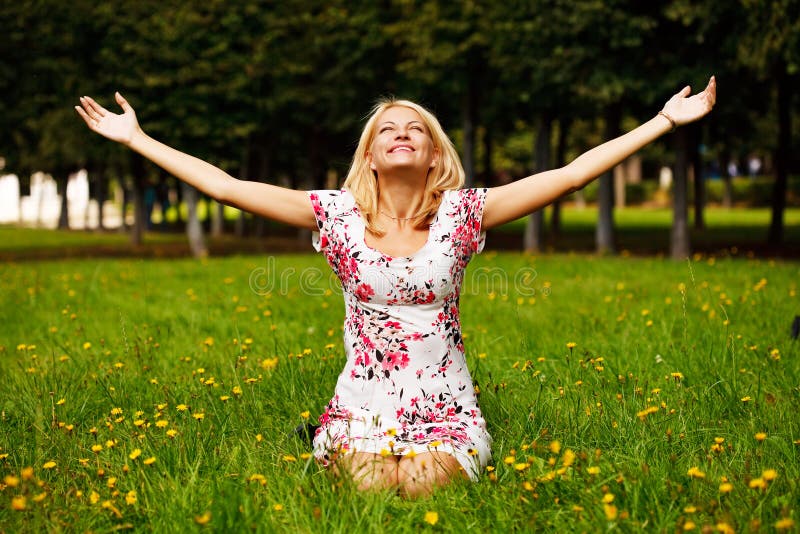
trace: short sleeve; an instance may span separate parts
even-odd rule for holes
[[[307,192],[310,201],[317,225],[319,231],[312,232],[312,245],[316,251],[321,251],[327,247],[331,237],[331,229],[332,219],[337,210],[337,206],[342,195],[342,191],[338,190],[313,190]]]
[[[483,210],[488,189],[484,188],[471,188],[458,190],[456,200],[460,217],[460,224],[463,230],[463,234],[467,241],[468,247],[470,253],[480,253],[485,246],[486,234],[482,229]]]

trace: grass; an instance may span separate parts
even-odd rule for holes
[[[114,232],[60,231],[0,226],[0,260],[55,259],[70,257],[136,256],[161,257],[188,256],[189,251],[184,233],[146,233],[143,246],[136,248],[130,246],[127,234]],[[782,249],[768,249],[764,247],[771,216],[768,208],[730,209],[709,206],[705,211],[706,229],[701,231],[690,229],[693,250],[709,253],[736,247],[744,253],[754,250],[756,255],[796,256],[800,250],[800,208],[787,208],[785,212],[785,240]],[[639,255],[668,254],[672,213],[670,209],[630,207],[614,211],[617,249]],[[582,209],[567,205],[562,212],[562,234],[553,237],[546,222],[546,250],[559,252],[580,251],[593,251],[595,247],[594,233],[597,220],[597,210],[594,206]],[[310,249],[307,237],[300,244],[294,239],[296,231],[278,226],[270,226],[270,238],[238,238],[228,235],[208,240],[212,255],[239,253],[267,253],[278,250],[299,252]],[[487,246],[516,250],[522,247],[521,238],[527,217],[491,231]],[[546,221],[551,217],[548,207]]]
[[[798,308],[798,263],[702,256],[683,263],[653,259],[555,255],[540,257],[490,252],[476,257],[468,270],[461,302],[468,360],[493,441],[494,464],[477,483],[456,483],[423,500],[405,501],[391,494],[360,494],[318,467],[292,429],[322,412],[344,362],[340,340],[344,306],[321,256],[302,255],[233,257],[204,260],[81,260],[0,265],[0,377],[0,531],[110,531],[120,529],[163,531],[296,531],[300,532],[518,530],[568,531],[724,529],[749,530],[797,529],[800,468],[800,349],[788,332]]]

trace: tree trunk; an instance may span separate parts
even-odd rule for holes
[[[704,209],[706,202],[706,197],[705,178],[702,167],[702,160],[700,152],[701,128],[696,122],[686,126],[688,130],[690,163],[693,171],[694,184],[694,228],[697,230],[705,230]]]
[[[59,171],[56,177],[57,193],[60,197],[60,210],[57,227],[59,229],[69,229],[69,216],[67,192],[67,187],[69,179],[69,173],[63,171]]]
[[[475,171],[475,130],[477,115],[477,91],[476,84],[473,80],[474,75],[469,74],[467,84],[468,84],[467,91],[464,97],[462,106],[463,146],[463,164],[465,175],[465,187],[471,187],[474,185]]]
[[[197,213],[198,193],[195,188],[181,181],[181,187],[183,199],[187,207],[187,214],[186,231],[189,244],[192,255],[196,258],[206,257],[208,252],[202,226]]]
[[[146,222],[145,220],[146,214],[144,194],[144,188],[146,179],[144,161],[143,157],[135,153],[131,157],[131,168],[133,180],[132,195],[132,199],[134,210],[134,223],[131,228],[130,241],[131,245],[136,246],[141,246]]]
[[[598,223],[596,229],[596,251],[600,254],[613,254],[615,250],[615,242],[613,217],[614,197],[613,168],[600,176],[598,195]],[[621,103],[615,103],[606,108],[605,119],[605,129],[604,138],[608,140],[618,137],[620,133],[621,109]]]
[[[675,167],[673,173],[673,222],[671,230],[671,257],[676,260],[684,260],[690,255],[690,243],[688,227],[688,194],[687,179],[689,159],[689,142],[688,138],[689,133],[686,128],[679,128],[674,135],[675,140],[676,158]]]
[[[571,119],[561,118],[558,123],[559,124],[555,158],[555,168],[563,167],[566,163],[566,154],[568,138],[567,138],[571,123]],[[557,199],[552,205],[551,222],[551,232],[554,237],[561,236],[561,199]]]
[[[493,156],[493,134],[490,126],[486,125],[483,138],[484,152],[484,162],[483,164],[484,184],[487,188],[493,186],[493,164],[492,160]]]
[[[547,112],[541,116],[538,125],[534,153],[534,160],[532,168],[534,174],[548,169],[550,165],[551,155],[551,146],[550,141],[552,129],[552,118]],[[544,206],[531,214],[525,229],[523,240],[523,250],[528,253],[533,253],[541,251],[543,247],[543,214]]]
[[[775,180],[772,193],[772,213],[768,236],[768,244],[772,246],[778,246],[782,244],[784,231],[784,212],[786,204],[787,180],[789,160],[789,152],[791,145],[791,83],[785,62],[780,61],[776,73],[778,88],[777,109],[778,121],[778,141],[774,157],[775,162],[774,166]]]
[[[95,193],[95,197],[98,207],[98,230],[105,230],[104,211],[104,204],[106,200],[107,187],[106,180],[106,172],[104,168],[100,167],[94,171]]]

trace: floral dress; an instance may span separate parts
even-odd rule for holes
[[[320,425],[313,439],[315,457],[326,466],[336,454],[356,451],[387,455],[400,455],[436,451],[452,454],[473,480],[489,460],[491,443],[466,364],[458,304],[465,268],[474,253],[481,252],[485,238],[481,225],[486,189],[446,190],[423,247],[409,257],[392,257],[365,245],[365,224],[352,195],[345,189],[308,191],[319,230],[312,238],[315,249],[323,252],[342,285],[345,303],[344,342],[347,358],[333,397],[319,419]]]

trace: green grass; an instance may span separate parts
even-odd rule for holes
[[[189,255],[189,250],[184,233],[147,233],[144,237],[144,246],[135,249],[130,246],[127,234],[102,232],[60,231],[0,226],[0,259],[55,259],[67,257],[130,256],[169,257]],[[744,253],[755,249],[757,255],[791,254],[800,249],[800,208],[788,208],[785,212],[785,236],[783,249],[768,250],[764,247],[771,216],[768,208],[727,209],[709,206],[705,211],[706,229],[701,231],[690,229],[693,250],[709,253],[736,247]],[[635,254],[668,254],[672,213],[670,209],[630,207],[614,211],[617,248]],[[560,236],[552,236],[547,221],[545,232],[546,251],[594,251],[597,208],[592,206],[582,209],[569,206],[562,211],[562,232]],[[276,250],[309,251],[308,239],[299,244],[294,241],[296,230],[270,226],[270,239],[240,238],[228,235],[208,240],[213,255],[236,253],[258,253]],[[487,244],[489,248],[519,249],[522,245],[522,235],[527,219],[523,218],[491,231]],[[550,207],[546,211],[546,221],[550,218]]]
[[[493,441],[494,468],[476,483],[458,482],[423,500],[405,501],[391,494],[361,494],[303,457],[307,447],[291,433],[307,409],[315,419],[329,399],[343,362],[340,338],[344,307],[320,255],[230,257],[200,261],[121,260],[42,262],[0,266],[0,482],[0,531],[109,531],[126,528],[160,531],[298,531],[302,532],[516,531],[682,530],[690,520],[699,528],[726,523],[738,531],[771,530],[782,517],[800,523],[796,499],[800,474],[800,349],[788,332],[798,306],[799,264],[760,260],[704,257],[687,262],[571,255],[526,256],[491,252],[476,257],[468,271],[461,303],[468,359]],[[271,290],[262,276],[260,293],[251,290],[249,280],[264,267],[275,273]],[[762,491],[748,486],[770,468],[778,474]],[[325,274],[313,287],[329,294],[307,295],[311,268]],[[723,476],[734,486],[730,493],[719,493]],[[427,511],[438,512],[436,526],[424,522]],[[26,510],[14,511],[11,504],[24,496]],[[576,454],[573,464],[564,469],[565,451]],[[32,479],[21,480],[24,467],[33,467]],[[195,521],[208,512],[211,520],[203,527]],[[692,466],[704,473],[703,479],[688,475]],[[125,503],[130,490],[137,500]],[[711,448],[721,438],[719,453]]]

